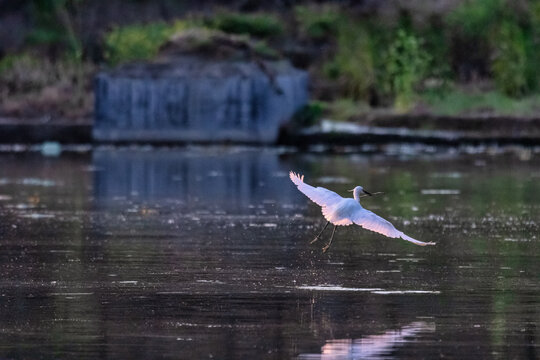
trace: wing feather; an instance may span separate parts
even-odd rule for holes
[[[304,193],[307,197],[320,206],[325,207],[331,206],[343,200],[341,196],[334,192],[322,187],[314,187],[308,184],[303,181],[304,176],[295,173],[291,171],[289,175],[292,181],[302,193]]]
[[[401,238],[414,244],[422,246],[431,245],[436,245],[432,242],[423,242],[415,239],[396,229],[390,222],[370,211],[365,209],[361,209],[363,210],[358,212],[352,217],[352,221],[356,224],[364,228],[381,234],[391,238]]]

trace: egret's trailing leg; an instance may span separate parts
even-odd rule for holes
[[[315,239],[310,242],[310,244],[312,244],[318,240],[320,239],[320,237],[326,228],[329,224],[330,223],[328,220],[326,224],[321,231],[315,238]]]
[[[331,245],[333,238],[337,228],[337,225],[335,225],[329,242],[324,248],[323,246],[323,253],[325,253]]]

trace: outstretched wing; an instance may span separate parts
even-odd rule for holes
[[[334,192],[329,190],[322,187],[314,187],[303,182],[304,175],[298,175],[291,171],[289,175],[293,183],[297,186],[299,190],[307,196],[307,197],[320,206],[324,207],[331,206],[343,200],[341,196]]]
[[[405,240],[421,246],[432,245],[436,244],[432,242],[423,242],[412,238],[402,232],[398,230],[388,221],[368,210],[362,209],[351,216],[351,220],[356,224],[364,228],[381,234],[391,238],[401,238]]]

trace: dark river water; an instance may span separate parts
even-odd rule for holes
[[[36,152],[0,152],[0,359],[488,359],[540,359],[540,151],[532,149],[477,149],[417,151],[413,148],[394,146],[379,152],[334,154],[292,152],[278,149],[208,148],[150,149],[142,148],[109,149],[102,147],[86,153],[65,153],[58,157],[44,157]],[[419,240],[437,242],[437,246],[421,247],[351,226],[338,228],[332,247],[325,254],[320,250],[332,232],[329,227],[320,242],[309,244],[325,222],[318,208],[296,189],[287,176],[289,169],[305,174],[305,181],[350,196],[345,190],[358,185],[383,195],[363,199],[364,206],[393,222],[398,229]]]

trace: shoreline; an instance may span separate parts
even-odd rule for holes
[[[506,116],[458,117],[404,114],[406,115],[367,115],[371,118],[366,123],[338,122],[323,120],[319,125],[294,131],[284,129],[275,145],[306,147],[312,145],[353,145],[395,143],[416,143],[447,146],[493,144],[507,145],[511,144],[531,146],[540,144],[540,118],[514,118]],[[133,141],[111,142],[95,141],[92,136],[93,122],[88,119],[81,119],[77,121],[67,120],[0,118],[0,144],[37,144],[45,142],[57,142],[63,144],[148,144],[157,145],[212,144],[208,142],[147,142]],[[234,144],[238,142],[225,141],[219,143]],[[257,144],[249,142],[241,142],[237,144]]]

